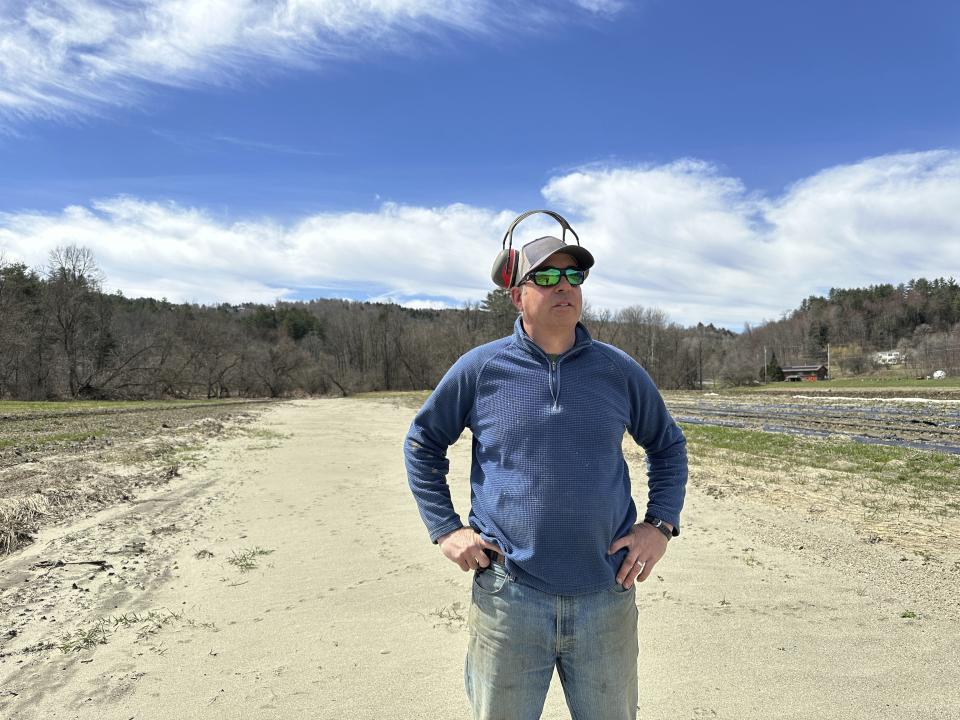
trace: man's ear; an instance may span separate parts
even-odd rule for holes
[[[510,289],[510,294],[511,300],[517,311],[522,313],[523,309],[522,304],[522,287],[515,287]]]

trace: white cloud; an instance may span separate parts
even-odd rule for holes
[[[505,27],[534,27],[564,14],[564,6],[552,11],[529,3],[480,0],[208,0],[48,0],[42,3],[0,2],[0,113],[23,117],[91,112],[104,105],[136,102],[151,84],[180,86],[201,83],[223,83],[273,67],[311,67],[335,57],[357,57],[414,46],[415,41],[445,32],[482,33]],[[570,0],[565,10],[579,7],[595,14],[614,14],[618,4],[609,0]]]
[[[319,288],[317,295],[337,295],[359,286],[376,288],[369,297],[383,300],[388,295],[403,304],[450,299],[453,305],[483,297],[489,289],[485,273],[476,271],[480,265],[491,265],[496,246],[491,240],[509,220],[511,215],[460,205],[434,209],[385,205],[376,213],[318,214],[286,227],[265,219],[225,223],[201,210],[122,197],[93,202],[90,207],[69,207],[57,215],[0,214],[0,251],[5,250],[8,261],[22,261],[35,268],[43,265],[52,247],[73,243],[91,248],[104,271],[110,289],[122,289],[127,295],[148,295],[180,301],[221,302],[268,301],[293,295],[296,288]]]
[[[437,310],[448,309],[457,307],[457,304],[444,301],[433,300],[426,298],[408,297],[398,296],[391,294],[386,295],[370,297],[369,302],[387,303],[400,305],[407,308],[416,309],[424,309]]]
[[[576,4],[589,12],[601,15],[611,15],[620,12],[625,6],[625,2],[621,0],[575,0]]]
[[[821,287],[840,286],[841,281],[856,277],[858,284],[873,284],[921,276],[931,277],[958,274],[960,262],[960,153],[947,150],[877,157],[857,164],[828,169],[794,185],[784,197],[770,203],[764,212],[774,228],[770,248],[785,279],[796,280],[806,276],[805,268],[818,267]]]
[[[772,199],[749,193],[740,182],[705,163],[688,159],[661,166],[587,168],[553,178],[542,191],[548,205],[565,214],[598,261],[584,292],[593,307],[616,309],[635,304],[659,307],[679,323],[712,322],[732,328],[781,316],[810,294],[822,294],[827,289],[955,275],[960,267],[960,152],[936,151],[886,156],[824,170]],[[271,301],[278,298],[352,295],[424,308],[481,301],[491,288],[490,268],[515,209],[493,210],[462,204],[433,208],[386,204],[374,213],[318,213],[286,226],[266,218],[227,222],[203,210],[121,196],[50,214],[0,214],[0,254],[39,267],[54,246],[75,243],[92,248],[110,284],[131,296],[146,295],[180,301]],[[517,245],[556,227],[552,220],[536,217],[519,226]]]
[[[599,268],[605,266],[604,281],[596,282],[591,299],[597,306],[618,307],[632,303],[661,307],[681,323],[712,322],[735,328],[746,322],[777,318],[811,294],[821,294],[831,287],[853,287],[957,274],[960,263],[960,215],[955,211],[960,193],[960,154],[949,150],[886,156],[828,169],[794,185],[779,198],[765,198],[748,192],[737,179],[723,176],[709,164],[687,160],[661,166],[585,170],[553,179],[543,191],[549,202],[580,217],[578,231],[595,249]]]

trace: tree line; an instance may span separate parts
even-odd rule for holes
[[[903,359],[903,369],[923,377],[940,368],[955,376],[960,373],[960,286],[953,277],[930,280],[920,278],[896,285],[883,284],[851,289],[832,288],[826,296],[811,296],[801,302],[798,308],[776,321],[768,322],[756,328],[744,327],[736,352],[758,355],[766,347],[768,360],[774,352],[782,364],[825,363],[830,355],[832,376],[861,374],[876,369],[875,355],[879,351],[898,350]]]
[[[300,302],[204,306],[145,298],[133,299],[103,291],[104,276],[88,248],[70,246],[54,249],[45,267],[37,269],[0,259],[0,399],[281,397],[302,394],[349,394],[374,390],[416,390],[432,388],[457,357],[472,347],[511,333],[516,313],[505,290],[492,290],[483,301],[447,310],[412,309],[390,304],[324,299]],[[639,361],[662,389],[755,383],[764,375],[761,348],[768,347],[785,363],[823,355],[826,342],[869,348],[892,345],[926,350],[929,362],[936,363],[936,348],[949,341],[960,347],[960,296],[955,282],[916,280],[905,286],[831,291],[828,298],[810,298],[787,317],[736,333],[709,324],[686,328],[670,321],[662,310],[636,305],[614,312],[585,307],[583,320],[595,338],[619,346]]]

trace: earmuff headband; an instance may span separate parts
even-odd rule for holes
[[[561,239],[566,244],[565,234],[568,230],[576,240],[578,247],[581,243],[577,234],[563,217],[554,211],[538,209],[525,212],[518,216],[510,225],[504,236],[502,244],[502,249],[512,249],[513,232],[519,223],[528,217],[535,214],[545,214],[556,220],[561,226],[563,232]]]

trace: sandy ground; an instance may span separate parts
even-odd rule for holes
[[[264,431],[211,444],[205,465],[135,503],[43,532],[34,544],[0,563],[0,613],[4,623],[0,657],[0,718],[31,718],[469,718],[461,684],[470,578],[430,545],[406,484],[400,444],[414,411],[394,403],[363,400],[316,400],[290,403],[268,410],[258,424]],[[717,468],[694,464],[682,531],[649,581],[637,589],[641,623],[640,718],[960,718],[960,559],[950,547],[938,556],[910,554],[895,542],[867,540],[858,525],[757,493],[718,492]],[[455,503],[466,516],[469,444],[464,437],[451,451]],[[569,718],[556,677],[543,718]],[[243,572],[228,559],[256,548],[271,552],[253,557],[256,567]],[[66,653],[57,647],[82,630],[95,645]]]

